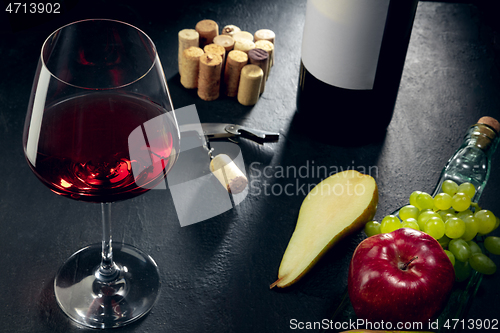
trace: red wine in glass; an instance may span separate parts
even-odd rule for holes
[[[175,119],[160,106],[143,97],[129,94],[113,93],[89,93],[63,100],[48,107],[44,111],[35,163],[29,163],[35,174],[55,193],[78,200],[96,202],[110,202],[127,199],[139,195],[152,188],[162,181],[174,162],[179,140]]]

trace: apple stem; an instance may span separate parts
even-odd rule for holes
[[[418,256],[415,256],[406,263],[402,264],[401,269],[403,270],[407,270],[410,264],[417,259],[418,259]]]

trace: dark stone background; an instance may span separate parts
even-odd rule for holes
[[[243,140],[240,145],[252,187],[247,198],[234,209],[211,219],[188,227],[180,228],[169,191],[152,191],[142,196],[114,205],[114,240],[134,245],[153,255],[160,268],[163,285],[161,299],[145,319],[118,331],[125,332],[285,332],[290,330],[290,320],[315,321],[331,318],[345,290],[348,263],[355,247],[364,236],[361,231],[336,245],[304,279],[289,289],[269,291],[269,284],[276,279],[279,263],[293,230],[304,194],[284,195],[262,194],[265,189],[278,189],[292,182],[307,186],[319,182],[322,177],[310,174],[306,177],[268,177],[258,172],[266,168],[271,173],[282,167],[320,166],[371,170],[378,183],[380,195],[377,220],[404,204],[412,190],[432,191],[443,166],[458,147],[467,128],[484,114],[500,118],[499,31],[494,1],[421,2],[418,9],[393,119],[383,141],[350,148],[318,142],[306,136],[294,122],[295,100],[305,8],[305,0],[242,0],[124,1],[61,1],[63,13],[59,15],[13,15],[3,11],[9,2],[4,0],[0,19],[0,171],[0,332],[82,332],[60,312],[53,295],[53,278],[59,266],[77,249],[101,239],[99,206],[68,200],[54,195],[37,180],[25,163],[21,142],[24,120],[41,45],[47,36],[58,27],[78,19],[100,17],[119,19],[138,26],[156,42],[175,108],[195,104],[202,121],[236,123],[281,133],[280,143],[261,146]],[[276,31],[276,61],[261,99],[255,107],[244,107],[229,97],[206,103],[180,85],[177,70],[177,31],[192,27],[206,17],[222,25],[235,24],[248,31],[266,28]],[[467,318],[498,320],[498,309],[490,305],[500,297],[499,273],[484,278]],[[481,200],[482,205],[500,213],[499,196],[500,189],[499,160],[495,155],[490,180]],[[350,126],[336,123],[334,119],[317,119],[332,122],[332,126]]]

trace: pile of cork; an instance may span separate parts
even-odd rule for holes
[[[200,98],[206,101],[218,99],[221,93],[230,97],[237,97],[238,102],[247,106],[256,104],[260,96],[264,91],[266,82],[274,62],[274,46],[275,36],[274,32],[268,29],[261,29],[252,34],[233,25],[224,26],[220,35],[218,25],[215,21],[207,19],[197,23],[195,29],[185,29],[180,31],[178,35],[179,43],[179,50],[178,59],[181,84],[187,89],[196,89]]]

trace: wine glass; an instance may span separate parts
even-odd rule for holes
[[[24,153],[28,163],[35,175],[56,194],[77,200],[100,203],[102,211],[103,236],[102,243],[88,246],[73,254],[60,269],[54,281],[54,288],[57,301],[62,310],[77,323],[94,328],[104,328],[122,326],[142,317],[152,308],[160,293],[160,280],[157,265],[151,257],[135,247],[124,244],[112,244],[111,231],[111,203],[137,196],[160,184],[175,162],[179,150],[180,136],[161,64],[154,43],[145,33],[133,26],[119,21],[103,19],[93,19],[75,22],[58,29],[47,38],[43,45],[29,104],[23,138]]]

